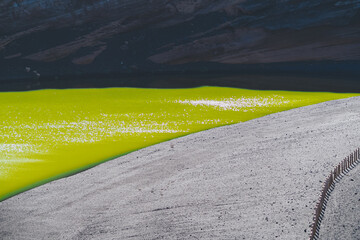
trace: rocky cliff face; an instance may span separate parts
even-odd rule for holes
[[[182,71],[245,71],[266,72],[266,69],[290,69],[294,67],[300,71],[316,71],[316,67],[308,67],[321,63],[321,71],[334,70],[333,66],[340,72],[350,72],[359,73],[360,61],[360,0],[354,0],[227,0],[35,0],[2,0],[0,4],[0,79],[51,77],[55,76],[155,72]]]

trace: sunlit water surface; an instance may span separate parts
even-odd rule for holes
[[[99,89],[44,90],[28,92],[20,92],[0,93],[0,201],[17,193],[46,182],[87,168],[114,157],[163,141],[195,132],[223,125],[241,122],[276,112],[329,100],[349,97],[355,94],[315,93],[275,91],[260,91],[228,88],[210,87],[188,89],[144,89],[122,88]]]

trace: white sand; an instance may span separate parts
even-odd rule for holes
[[[243,123],[214,129],[194,134],[140,150],[73,176],[47,184],[14,197],[0,203],[0,239],[140,239],[307,239],[310,231],[309,225],[312,220],[315,204],[321,189],[321,183],[336,164],[360,145],[360,97],[328,102],[275,114]]]

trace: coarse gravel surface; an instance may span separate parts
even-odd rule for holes
[[[47,239],[226,239],[308,239],[315,206],[323,182],[333,167],[360,145],[360,97],[353,98],[332,101],[273,114],[246,122],[217,128],[193,134],[149,147],[129,154],[75,175],[49,183],[13,197],[0,203],[0,239],[32,240]]]

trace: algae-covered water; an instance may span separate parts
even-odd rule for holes
[[[112,158],[166,140],[218,126],[245,121],[272,113],[330,100],[355,96],[355,94],[346,94],[306,92],[266,91],[211,87],[203,87],[188,89],[146,89],[126,88],[47,90],[0,93],[0,201],[15,194],[51,180],[85,169]]]

